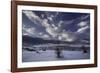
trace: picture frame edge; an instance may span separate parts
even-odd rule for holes
[[[94,27],[96,32],[94,36],[96,37],[94,37],[95,43],[94,41],[95,47],[93,48],[96,48],[94,55],[95,56],[94,59],[94,64],[88,64],[76,65],[72,65],[72,68],[71,67],[71,65],[57,66],[43,67],[37,67],[23,68],[17,68],[17,52],[15,54],[15,51],[17,51],[17,9],[17,5],[23,5],[24,2],[26,6],[27,4],[27,2],[33,4],[31,3],[35,3],[35,5],[39,5],[37,3],[41,3],[40,5],[41,7],[42,5],[41,6],[42,3],[45,4],[49,4],[49,5],[51,8],[50,4],[57,4],[57,7],[61,4],[60,8],[61,7],[63,6],[63,3],[54,3],[42,2],[27,1],[11,1],[11,72],[19,72],[34,71],[39,71],[52,70],[56,70],[60,69],[58,70],[63,69],[72,69],[76,68],[74,69],[79,68],[86,68],[93,67],[97,67],[97,5],[80,5],[82,4],[78,5],[80,4],[64,4],[65,6],[68,5],[72,5],[71,7],[72,9],[73,5],[76,5],[78,7],[75,7],[75,8],[79,7],[77,8],[81,8],[79,6],[81,6],[84,10],[84,6],[85,6],[86,9],[94,9],[95,10],[94,14],[95,13],[94,17],[95,15],[95,23],[94,21],[95,26],[96,27]],[[13,15],[16,15],[14,18],[13,19]],[[13,31],[15,30],[15,35]],[[52,7],[54,7],[53,5]],[[67,67],[69,66],[69,68]],[[89,7],[86,7],[87,6]],[[51,68],[52,67],[54,68]]]

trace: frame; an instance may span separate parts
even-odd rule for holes
[[[21,1],[12,1],[11,4],[11,71],[14,72],[36,71],[49,70],[67,69],[80,68],[97,67],[97,6],[93,5],[84,5],[72,4],[52,3],[41,2]],[[30,48],[30,44],[32,44],[31,46]],[[80,55],[79,57],[77,56]],[[41,30],[41,34],[40,32]]]

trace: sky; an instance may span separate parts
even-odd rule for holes
[[[74,41],[80,38],[81,39],[89,38],[90,36],[90,14],[88,13],[83,13],[67,12],[58,12],[44,11],[40,11],[26,10],[22,10],[22,35],[27,35],[33,37],[33,38],[36,37],[44,39],[50,39],[48,40],[52,39],[55,40],[70,41],[68,42]]]

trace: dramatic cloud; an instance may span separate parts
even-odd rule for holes
[[[82,16],[79,18],[82,20],[86,19],[90,17],[89,13],[88,15]]]
[[[67,19],[70,17],[66,16],[63,18],[62,17],[62,16],[59,15],[62,13],[56,12],[51,13],[53,12],[43,12],[45,13],[41,12],[43,13],[39,12],[40,13],[33,11],[24,10],[23,12],[30,21],[33,22],[30,24],[32,25],[28,24],[29,23],[28,21],[27,24],[26,26],[26,24],[25,25],[23,21],[23,35],[29,35],[33,37],[37,37],[49,39],[53,39],[67,41],[73,41],[77,39],[77,37],[75,33],[77,32],[78,33],[84,33],[89,27],[89,25],[86,25],[89,23],[86,21],[82,21],[83,19],[87,19],[89,16],[90,15],[78,16],[74,14],[74,17],[77,17],[74,19],[69,19],[71,20]],[[33,25],[35,24],[39,26],[40,27],[32,26]],[[27,28],[27,27],[27,25],[31,25],[30,26],[32,27]],[[73,31],[71,29],[77,29]],[[62,20],[65,18],[67,20]],[[68,16],[67,12],[65,15],[67,14]],[[59,16],[60,18],[57,17]],[[60,19],[61,17],[62,19]],[[41,15],[38,15],[39,14]]]
[[[74,33],[66,31],[63,31],[59,38],[64,41],[69,41],[70,42],[76,40],[76,37]],[[60,38],[61,37],[63,38]]]
[[[52,16],[47,18],[49,19],[47,20],[53,21]]]
[[[38,34],[35,28],[33,27],[29,28],[23,28],[23,34],[25,35],[34,36],[32,35],[36,36],[34,35],[38,36]]]
[[[86,30],[90,28],[89,25],[88,21],[82,21],[76,25],[80,26],[79,27],[79,30],[78,28],[77,33],[85,33]],[[87,18],[87,16],[83,17],[86,18]]]
[[[38,25],[39,24],[42,22],[39,16],[37,16],[34,12],[30,11],[23,11],[24,14],[33,22]]]
[[[79,27],[83,27],[86,26],[88,22],[87,21],[83,21],[78,24]]]
[[[46,38],[50,38],[49,35],[45,34],[41,37]]]
[[[41,14],[41,17],[44,18],[44,14]]]
[[[63,21],[59,21],[58,26],[58,27],[62,27],[61,26],[64,22]]]
[[[88,28],[89,30],[89,26],[84,26],[86,27],[83,27],[77,30],[78,33],[84,33]]]

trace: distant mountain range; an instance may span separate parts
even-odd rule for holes
[[[23,44],[28,44],[32,45],[45,44],[49,43],[56,44],[61,44],[59,43],[63,44],[67,43],[65,44],[77,44],[79,43],[82,44],[80,43],[85,44],[89,44],[89,42],[84,42],[86,41],[90,41],[87,39],[74,41],[72,42],[63,41],[57,40],[49,40],[36,37],[33,38],[33,37],[27,35],[23,35],[22,38]]]

